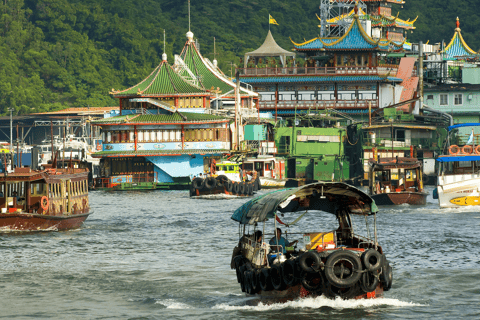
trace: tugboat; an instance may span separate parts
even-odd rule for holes
[[[373,159],[369,159],[369,187],[370,195],[375,201],[377,205],[398,205],[402,204],[419,205],[425,205],[428,193],[424,191],[422,177],[422,162],[415,158],[397,158],[382,158],[377,161]]]
[[[240,241],[233,251],[231,267],[236,270],[237,279],[243,291],[248,295],[257,295],[261,298],[283,301],[308,296],[325,296],[331,298],[340,297],[345,299],[376,298],[391,289],[393,276],[392,269],[381,247],[377,241],[376,214],[378,210],[374,200],[362,191],[345,183],[331,182],[317,182],[297,188],[278,190],[248,201],[234,212],[232,219],[240,224],[239,233]],[[297,241],[290,242],[279,235],[278,226],[281,224],[293,231],[286,232],[286,236],[293,236],[303,238],[303,247],[299,250],[291,245]],[[357,235],[353,222],[366,221],[367,236]],[[268,243],[265,239],[267,229],[277,233]],[[329,230],[324,227],[335,219],[336,223]],[[364,217],[373,217],[373,228]],[[298,226],[296,225],[302,218],[310,220]],[[317,224],[322,226],[322,230],[315,230]]]
[[[60,169],[56,168],[56,158],[52,164],[43,164],[41,170],[33,170],[29,167],[16,167],[13,173],[4,172],[0,177],[0,232],[13,231],[52,231],[73,229],[80,228],[90,213],[88,194],[88,169],[76,168],[71,165],[66,168]]]
[[[190,196],[199,196],[221,194],[239,196],[252,196],[257,191],[261,189],[261,185],[260,178],[256,171],[245,171],[241,170],[238,163],[230,162],[224,162],[217,164],[213,158],[210,165],[210,173],[202,177],[196,177],[192,179],[190,190]]]

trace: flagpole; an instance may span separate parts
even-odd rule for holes
[[[269,32],[270,30],[270,16],[269,14],[268,20]]]

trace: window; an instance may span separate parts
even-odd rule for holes
[[[316,98],[315,94],[310,94],[310,99],[311,101],[315,101],[316,99]]]
[[[433,100],[433,95],[427,95],[427,100]]]
[[[463,94],[454,94],[454,105],[462,105],[463,103]]]
[[[440,94],[440,105],[444,106],[448,105],[448,95],[446,94]]]
[[[296,95],[295,94],[291,94],[291,100],[293,101],[297,100]]]

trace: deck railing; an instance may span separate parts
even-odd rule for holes
[[[237,68],[241,77],[256,76],[291,76],[300,75],[321,76],[364,75],[386,75],[395,76],[398,69],[398,65],[381,65],[374,67],[353,66],[335,67],[268,67],[260,68],[256,67],[250,68]]]
[[[319,110],[327,108],[342,109],[368,109],[370,102],[372,109],[378,108],[378,103],[377,99],[367,99],[365,100],[331,100],[313,101],[309,100],[299,101],[280,101],[276,103],[273,101],[259,101],[259,106],[260,110],[272,110],[299,109],[313,109],[311,110],[319,109]]]

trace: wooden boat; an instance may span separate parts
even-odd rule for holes
[[[377,205],[397,205],[401,204],[420,205],[425,205],[428,193],[424,191],[422,179],[422,162],[415,158],[403,158],[397,157],[395,158],[379,158],[378,160],[370,159],[369,164],[369,189],[370,195],[375,201]]]
[[[46,231],[65,230],[79,228],[87,218],[90,213],[88,194],[88,169],[70,167],[61,169],[56,168],[55,164],[43,165],[42,170],[32,170],[28,167],[21,168],[17,167],[13,173],[4,174],[0,176],[0,231]]]
[[[261,298],[281,301],[310,296],[341,297],[347,299],[372,298],[379,296],[391,288],[393,275],[391,267],[377,241],[376,218],[377,207],[374,201],[364,192],[344,183],[328,182],[318,182],[297,188],[275,191],[251,200],[236,210],[231,218],[240,224],[239,233],[240,241],[233,251],[231,267],[235,269],[242,291],[249,295],[257,295]],[[292,229],[285,234],[302,237],[304,247],[298,250],[285,240],[285,249],[275,237],[265,243],[265,230],[274,231],[279,224]],[[358,221],[367,222],[366,231],[373,235],[373,239],[354,233],[353,223]],[[331,214],[336,218],[331,229],[323,229],[331,221]],[[374,216],[373,231],[365,217]],[[308,221],[303,223],[303,227],[295,227],[300,220],[308,217]],[[323,230],[313,230],[317,224],[321,226]],[[258,241],[259,233],[264,236]]]

